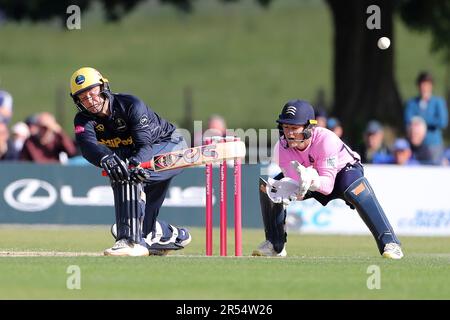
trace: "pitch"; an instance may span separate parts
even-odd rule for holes
[[[203,228],[190,228],[194,240],[187,248],[164,257],[103,257],[101,252],[113,243],[108,226],[35,226],[1,226],[2,241],[0,245],[0,299],[171,299],[176,300],[199,299],[203,300],[216,299],[256,299],[283,300],[312,299],[450,299],[450,237],[401,237],[406,258],[399,261],[385,260],[379,256],[371,236],[337,236],[289,234],[287,246],[288,258],[273,258],[251,257],[251,252],[263,238],[263,230],[243,229],[243,257],[205,257],[205,234]],[[233,235],[231,230],[228,235],[228,252],[233,253]],[[218,254],[218,230],[214,231],[214,254]]]

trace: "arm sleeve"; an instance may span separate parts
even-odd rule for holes
[[[279,141],[275,144],[272,154],[271,162],[279,166],[280,164],[279,158],[280,154],[279,155],[279,150],[280,144],[279,146]]]
[[[159,117],[140,100],[136,100],[130,108],[129,111],[129,118],[130,128],[135,146],[136,152],[134,156],[135,159],[140,162],[150,161],[153,156],[153,150],[152,146],[155,142],[159,135],[160,129],[161,129]]]
[[[84,158],[94,165],[100,168],[100,160],[106,155],[114,153],[108,148],[97,141],[95,132],[94,127],[94,122],[84,118],[80,119],[75,118],[74,124],[75,126],[75,133],[76,141],[80,148],[82,154]]]
[[[433,115],[433,116],[426,120],[429,127],[433,127],[439,129],[444,129],[447,127],[448,123],[448,114],[446,105],[445,100],[441,98],[437,98],[436,101],[436,111]]]
[[[318,157],[316,161],[315,168],[319,174],[320,178],[320,187],[317,191],[325,195],[330,194],[334,188],[335,179],[338,172],[339,154],[339,149],[342,144],[338,139],[333,139],[332,136],[328,136],[328,139],[324,139],[318,150],[320,157]]]

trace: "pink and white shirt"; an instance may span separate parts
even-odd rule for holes
[[[319,174],[321,180],[320,187],[317,191],[325,195],[330,194],[334,188],[334,184],[337,173],[349,163],[354,163],[360,159],[359,154],[351,150],[334,132],[322,127],[315,127],[312,131],[311,141],[309,145],[305,150],[301,151],[295,148],[284,148],[279,141],[275,144],[272,161],[280,167],[284,175],[298,181],[299,176],[296,170],[291,166],[290,162],[295,160],[306,167],[311,166],[316,169]]]

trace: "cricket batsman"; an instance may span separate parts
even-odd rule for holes
[[[159,154],[186,148],[187,144],[181,135],[177,134],[175,126],[161,117],[153,111],[141,100],[133,95],[112,93],[107,79],[96,69],[89,67],[83,67],[74,72],[70,79],[70,94],[78,110],[74,118],[75,136],[83,156],[92,164],[103,169],[109,176],[114,195],[115,215],[116,222],[111,229],[112,233],[116,240],[115,244],[103,253],[109,256],[134,256],[165,255],[171,250],[183,249],[191,240],[191,234],[184,228],[178,228],[162,221],[156,221],[172,178],[180,173],[183,169],[175,169],[162,172],[157,172],[142,168],[140,164]]]
[[[351,209],[356,209],[362,219],[373,235],[379,251],[383,257],[393,259],[401,259],[403,255],[399,240],[396,236],[369,182],[364,176],[364,171],[360,161],[360,156],[352,150],[334,133],[328,129],[316,126],[315,116],[313,107],[307,102],[302,100],[291,100],[285,104],[277,120],[280,137],[274,148],[273,161],[281,168],[282,172],[267,182],[260,178],[260,202],[266,239],[252,254],[256,256],[278,256],[283,257],[287,255],[285,244],[287,240],[287,234],[285,230],[286,206],[290,201],[314,198],[324,206],[333,199],[343,199]]]

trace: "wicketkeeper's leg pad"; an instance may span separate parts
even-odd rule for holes
[[[266,240],[270,241],[273,246],[275,251],[279,253],[283,250],[284,246],[287,241],[287,236],[285,223],[286,215],[286,211],[282,203],[274,203],[269,197],[266,192],[266,187],[267,183],[264,179],[260,178],[259,183],[259,192],[261,211],[264,225],[265,233]]]
[[[352,204],[356,209],[362,219],[370,230],[374,237],[381,255],[384,250],[384,246],[388,243],[395,243],[400,244],[400,242],[396,236],[381,206],[378,201],[372,188],[368,181],[364,176],[355,181],[345,190],[344,194],[345,200]]]

